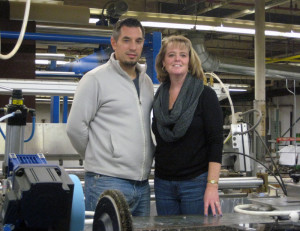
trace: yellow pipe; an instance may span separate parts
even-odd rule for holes
[[[270,58],[266,58],[266,60],[270,60],[265,63],[274,63],[284,61],[299,62],[300,60],[296,60],[299,59],[300,59],[300,55],[295,55],[297,56],[293,56],[282,58],[276,58],[274,59]]]

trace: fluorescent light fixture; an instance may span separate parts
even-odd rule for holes
[[[62,54],[56,53],[36,53],[36,56],[43,58],[41,57],[46,57],[61,58],[65,58],[65,54],[61,53]]]
[[[284,36],[285,37],[296,38],[300,38],[300,33],[294,32],[293,30],[290,32],[283,32]]]
[[[49,60],[41,60],[37,59],[36,61],[35,59],[35,64],[40,65],[50,65],[51,63],[51,61]],[[56,64],[59,65],[64,65],[71,62],[66,61],[56,61]]]
[[[50,61],[48,60],[35,60],[35,64],[40,65],[50,65]]]
[[[68,72],[52,71],[36,71],[35,74],[38,75],[71,75],[69,76],[75,75],[75,72]]]
[[[231,27],[227,27],[222,26],[218,27],[214,27],[213,31],[229,33],[247,34],[253,35],[255,34],[255,30],[253,29],[237,28]]]
[[[272,36],[281,36],[281,32],[276,31],[272,31],[266,30],[265,33],[265,35]]]
[[[145,21],[141,21],[141,23],[144,27],[161,28],[162,28],[183,29],[188,30],[194,29],[204,31],[212,31],[228,33],[246,34],[253,35],[255,34],[255,29],[251,29],[234,27],[227,27],[222,25],[220,26],[197,25],[191,24],[171,23],[163,22]],[[266,36],[276,36],[285,37],[296,38],[300,38],[300,33],[292,31],[290,32],[283,32],[266,30],[265,33]]]
[[[195,25],[189,24],[170,23],[162,22],[154,22],[142,21],[141,23],[144,27],[148,27],[163,28],[181,29],[191,29],[195,28]]]
[[[234,84],[230,83],[228,86],[230,87],[228,88],[250,88],[250,85],[248,84]]]
[[[239,88],[241,89],[237,88],[229,88],[229,91],[234,92],[244,92],[248,90],[246,89]]]
[[[90,18],[89,21],[89,23],[94,24],[96,24],[99,20],[99,18]]]
[[[214,27],[213,26],[201,25],[197,25],[196,28],[196,30],[210,31],[214,29]]]
[[[265,35],[272,36],[279,36],[283,37],[296,38],[300,38],[300,33],[294,32],[293,31],[289,32],[284,32],[272,31],[266,30],[265,33]]]

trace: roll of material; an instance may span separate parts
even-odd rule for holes
[[[76,6],[65,5],[41,3],[31,3],[30,8],[29,21],[44,22],[58,23],[75,24],[84,24],[89,25],[90,11],[88,7]],[[10,2],[10,20],[23,20],[25,8],[25,2]]]
[[[226,178],[220,178],[219,181],[219,189],[233,189],[252,188],[257,188],[263,184],[263,179],[255,177],[230,177]],[[152,179],[149,180],[150,186],[152,188],[154,188],[154,180]]]
[[[255,177],[233,177],[229,178],[220,178],[219,181],[219,189],[231,189],[248,188],[257,188],[263,184],[263,179]]]

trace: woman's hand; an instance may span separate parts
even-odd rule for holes
[[[213,216],[216,216],[217,214],[217,213],[222,216],[221,206],[219,198],[218,189],[218,184],[215,184],[207,183],[207,185],[204,196],[204,215],[207,216],[208,214],[208,209],[210,205],[212,212]]]

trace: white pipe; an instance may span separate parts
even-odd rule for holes
[[[85,219],[85,225],[92,225],[93,223],[93,219]],[[85,216],[94,216],[94,213],[96,212],[92,211],[85,211]]]
[[[215,74],[211,72],[212,73],[205,73],[206,76],[206,74],[210,75],[216,79],[217,79],[219,83],[220,83],[224,90],[227,96],[231,107],[232,119],[232,124],[236,124],[235,112],[234,109],[230,94],[226,87],[224,85],[220,78]],[[231,129],[228,135],[225,139],[223,143],[225,144],[230,138],[232,134]]]
[[[6,119],[14,116],[15,114],[15,112],[13,112],[11,113],[6,115],[0,118],[0,122]]]
[[[30,8],[30,0],[27,0],[26,3],[25,11],[24,16],[23,22],[20,34],[16,44],[14,48],[9,54],[3,55],[0,52],[0,59],[6,60],[9,59],[14,56],[20,47],[23,40],[26,29],[29,16]]]
[[[85,225],[92,225],[93,223],[93,219],[85,219]]]
[[[292,217],[290,215],[295,213],[299,213],[300,211],[300,210],[283,210],[265,211],[254,211],[244,210],[249,208],[254,205],[252,204],[241,204],[243,205],[238,205],[234,207],[234,211],[240,213],[251,215],[258,215],[275,216],[288,216]]]
[[[234,110],[233,103],[231,99],[230,93],[229,92],[221,80],[216,74],[212,73],[204,73],[210,75],[216,79],[217,79],[219,83],[220,83],[224,90],[227,96],[231,107],[232,117],[232,124],[236,124],[235,112]]]
[[[94,216],[94,213],[96,212],[92,211],[85,211],[85,216]]]

